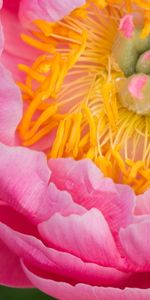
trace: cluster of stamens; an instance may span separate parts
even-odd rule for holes
[[[31,46],[45,53],[37,57],[31,66],[19,65],[19,69],[26,74],[26,81],[18,83],[22,91],[23,97],[25,103],[24,114],[18,129],[22,145],[36,148],[41,142],[42,148],[49,158],[66,157],[72,157],[76,159],[88,158],[92,159],[105,175],[111,177],[116,182],[122,182],[131,185],[138,194],[150,187],[150,133],[149,116],[140,116],[125,108],[121,103],[119,97],[118,79],[125,79],[124,71],[112,56],[112,48],[119,25],[120,17],[120,6],[115,0],[116,4],[111,4],[103,10],[91,1],[83,7],[73,12],[62,20],[56,23],[51,23],[39,20],[33,23],[36,27],[31,36],[22,35],[22,39]],[[136,148],[144,141],[138,159]],[[122,15],[126,14],[126,7],[122,6]],[[139,65],[142,58],[139,58]]]

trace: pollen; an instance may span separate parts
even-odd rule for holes
[[[150,26],[150,18],[147,1],[137,1],[124,0],[120,1],[114,0],[88,0],[86,5],[74,11],[58,22],[49,22],[42,20],[35,20],[31,35],[22,34],[21,37],[24,42],[37,51],[37,59],[30,65],[19,64],[18,69],[25,74],[25,80],[17,83],[21,89],[24,103],[24,113],[18,128],[18,132],[22,145],[36,149],[42,148],[48,158],[71,157],[77,160],[84,158],[89,158],[98,166],[105,176],[111,177],[117,183],[129,184],[137,194],[143,193],[150,185],[150,116],[137,114],[125,107],[119,99],[118,81],[126,79],[126,74],[112,55],[114,42],[119,29],[120,20],[126,14],[142,10],[144,17],[141,34],[145,37],[149,36]]]

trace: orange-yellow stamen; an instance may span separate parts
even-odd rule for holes
[[[124,74],[112,58],[112,45],[116,35],[120,19],[123,15],[133,9],[133,1],[127,0],[88,0],[86,5],[76,10],[59,22],[52,23],[41,20],[34,21],[34,29],[32,36],[22,35],[24,42],[41,51],[41,55],[35,60],[31,66],[20,64],[19,69],[25,73],[26,78],[24,83],[18,83],[25,103],[24,114],[18,129],[23,146],[31,146],[37,143],[46,136],[48,141],[45,150],[48,158],[67,157],[72,157],[76,159],[89,158],[93,160],[106,176],[112,177],[115,182],[128,183],[138,194],[150,187],[150,122],[147,116],[139,116],[123,107],[119,101],[116,86],[117,78],[124,78]],[[147,8],[146,1],[136,0],[137,5],[143,9],[145,16],[145,26],[143,30],[143,35],[147,35],[149,31],[149,11],[145,12]],[[140,154],[137,155],[137,148],[140,148]]]

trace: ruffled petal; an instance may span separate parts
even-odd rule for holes
[[[130,187],[125,185],[114,184],[112,180],[108,178],[104,178],[102,174],[92,161],[86,160],[75,161],[72,159],[49,159],[49,166],[52,173],[51,179],[59,189],[63,190],[67,190],[72,196],[75,202],[83,206],[87,209],[94,207],[98,209],[102,212],[110,227],[113,232],[118,232],[120,227],[124,227],[131,223],[133,218],[134,198],[135,197]]]
[[[74,283],[75,284],[79,282],[88,283],[93,285],[96,284],[100,284],[106,286],[109,284],[112,286],[124,286],[126,283],[126,281],[130,275],[111,268],[107,268],[90,263],[83,262],[82,260],[68,253],[64,253],[60,251],[48,248],[39,240],[34,237],[28,236],[17,232],[13,230],[4,224],[0,223],[0,231],[3,241],[14,253],[22,258],[24,262],[26,262],[35,273],[38,269],[38,274],[43,274],[47,278],[53,276],[64,279],[68,282]]]
[[[85,4],[85,0],[57,0],[46,0],[48,1],[42,0],[22,0],[20,3],[20,7],[19,14],[21,22],[27,26],[34,20],[37,19],[43,19],[49,21],[57,21],[64,17],[64,16],[68,14],[73,10]]]
[[[150,229],[150,218],[148,218],[148,219],[142,222],[136,224],[132,224],[130,225],[126,228],[120,230],[120,238],[123,249],[125,253],[126,259],[132,261],[138,271],[150,271],[150,233],[149,235]]]
[[[27,216],[32,222],[36,222],[39,220],[44,220],[48,217],[49,207],[48,183],[50,175],[44,154],[32,151],[28,149],[19,147],[10,147],[0,144],[0,197],[4,202],[13,207],[17,211]]]
[[[100,299],[105,300],[134,300],[149,300],[150,298],[150,289],[146,289],[128,288],[122,290],[117,288],[101,287],[96,287],[98,286],[93,287],[89,285],[82,284],[78,284],[74,286],[71,285],[64,282],[57,282],[50,279],[45,279],[33,273],[29,270],[26,265],[22,263],[23,268],[26,274],[30,280],[34,285],[34,286],[38,288],[47,294],[51,296],[55,297],[60,300],[72,300],[76,299],[81,300],[85,299],[86,300],[96,300]]]
[[[0,66],[0,142],[6,143],[11,145],[15,143],[15,136],[17,125],[19,124],[22,114],[22,105],[21,94],[19,89],[14,82],[10,73],[1,65]]]
[[[60,191],[56,188],[54,184],[50,183],[50,172],[47,165],[46,157],[43,153],[30,150],[26,148],[20,147],[10,147],[0,144],[0,197],[5,203],[9,205],[18,212],[25,215],[30,221],[36,223],[41,222],[47,219],[56,212],[59,212],[63,215],[68,215],[72,213],[82,214],[87,210],[76,203],[74,203],[71,197],[68,193],[64,191]]]
[[[101,265],[108,266],[116,266],[123,263],[119,255],[109,228],[102,214],[98,210],[93,208],[82,216],[76,215],[71,215],[67,217],[64,217],[59,214],[56,214],[47,221],[42,224],[38,224],[39,231],[41,235],[49,245],[53,247],[62,251],[68,252],[82,259],[83,261],[88,262],[97,263]]]
[[[13,253],[9,250],[5,244],[0,240],[0,284],[2,285],[6,285],[14,287],[31,287],[32,285],[28,279],[23,271],[20,263],[20,259]]]

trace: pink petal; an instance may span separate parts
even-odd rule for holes
[[[144,193],[140,195],[137,196],[136,201],[135,214],[138,215],[150,215],[150,189],[148,190]]]
[[[128,227],[124,229],[122,228],[120,231],[120,237],[121,243],[125,253],[126,257],[135,264],[137,270],[144,271],[150,270],[150,234],[149,236],[150,228],[150,218],[142,222],[136,224],[132,224],[128,226]]]
[[[39,236],[36,226],[33,225],[24,215],[20,214],[11,207],[5,204],[6,203],[1,203],[0,206],[0,222],[1,222],[12,228],[17,231],[21,232],[25,234],[31,234],[29,235]]]
[[[29,35],[29,32],[24,29],[22,25],[21,25],[17,16],[17,14],[15,14],[8,10],[4,9],[2,9],[1,15],[2,23],[5,39],[4,50],[2,56],[2,62],[6,68],[7,68],[12,72],[12,76],[17,80],[21,81],[22,73],[22,72],[18,70],[18,64],[24,63],[28,65],[31,65],[32,63],[41,52],[28,45],[24,42],[22,41],[21,36],[22,33]]]
[[[38,152],[21,147],[8,147],[1,144],[0,147],[0,198],[14,209],[27,217],[30,221],[35,223],[43,221],[47,219],[56,212],[60,211],[62,215],[66,215],[75,212],[73,213],[81,214],[87,211],[82,207],[73,202],[71,196],[66,192],[60,191],[56,188],[54,184],[49,184],[50,176],[50,172],[48,168],[46,158],[43,153]]]
[[[110,228],[114,232],[118,231],[120,227],[124,227],[132,222],[134,203],[134,195],[132,190],[128,186],[124,185],[120,185],[114,184],[112,180],[107,178],[103,178],[102,174],[96,166],[89,160],[74,161],[73,159],[50,159],[49,162],[49,166],[51,170],[52,174],[51,179],[56,185],[59,189],[63,190],[67,190],[72,196],[75,202],[78,203],[88,209],[95,207],[101,211],[104,215],[109,224]]]
[[[47,277],[53,276],[58,276],[66,280],[66,281],[76,283],[81,282],[93,284],[100,284],[106,286],[110,284],[113,286],[121,286],[125,284],[127,279],[130,275],[111,268],[106,268],[93,264],[84,262],[78,258],[70,254],[61,252],[53,249],[48,248],[36,238],[19,233],[11,229],[7,226],[3,224],[0,224],[0,232],[3,240],[6,244],[14,253],[22,258],[30,267],[34,271],[38,269],[38,273],[42,274]]]
[[[49,245],[61,250],[62,251],[66,251],[72,254],[77,256],[86,262],[86,261],[100,264],[106,266],[115,266],[121,264],[122,262],[116,247],[112,236],[109,228],[102,214],[98,210],[93,208],[82,216],[76,215],[71,215],[67,217],[64,217],[59,214],[56,214],[47,221],[43,223],[38,225],[39,231],[41,235]]]
[[[20,3],[20,8],[19,15],[22,23],[27,25],[31,23],[33,20],[38,19],[43,19],[49,21],[57,21],[64,17],[66,15],[67,15],[73,10],[83,5],[87,1],[83,0],[55,0],[46,0],[48,1],[42,0],[22,0]]]
[[[9,250],[5,244],[0,240],[0,284],[2,285],[6,285],[14,287],[31,287],[32,285],[25,275],[20,264],[20,259],[13,253]]]
[[[89,285],[82,284],[78,284],[74,286],[71,285],[64,282],[58,282],[48,279],[41,278],[41,277],[36,275],[29,270],[26,265],[22,263],[23,268],[26,274],[35,287],[39,288],[41,290],[47,294],[57,298],[57,299],[62,300],[74,300],[76,299],[81,300],[85,299],[86,300],[127,300],[149,300],[150,298],[150,289],[146,289],[128,288],[122,290],[116,288],[93,287]]]
[[[17,13],[19,6],[20,0],[11,1],[9,0],[4,0],[3,3],[3,8],[7,8],[5,9],[9,10],[14,13]]]
[[[9,72],[1,65],[0,66],[0,141],[11,145],[15,142],[15,136],[16,128],[18,124],[20,121],[22,114],[22,107],[21,94],[18,87],[15,84]]]
[[[4,47],[4,39],[3,28],[1,23],[1,19],[0,22],[0,56],[2,52]],[[1,1],[0,4],[1,6]],[[0,8],[1,8],[1,7],[0,6]]]
[[[0,147],[0,198],[19,212],[23,213],[33,221],[42,220],[48,216],[49,207],[48,198],[48,183],[50,175],[49,171],[47,167],[46,160],[44,154],[32,151],[28,149],[19,147],[8,147],[1,144]]]

